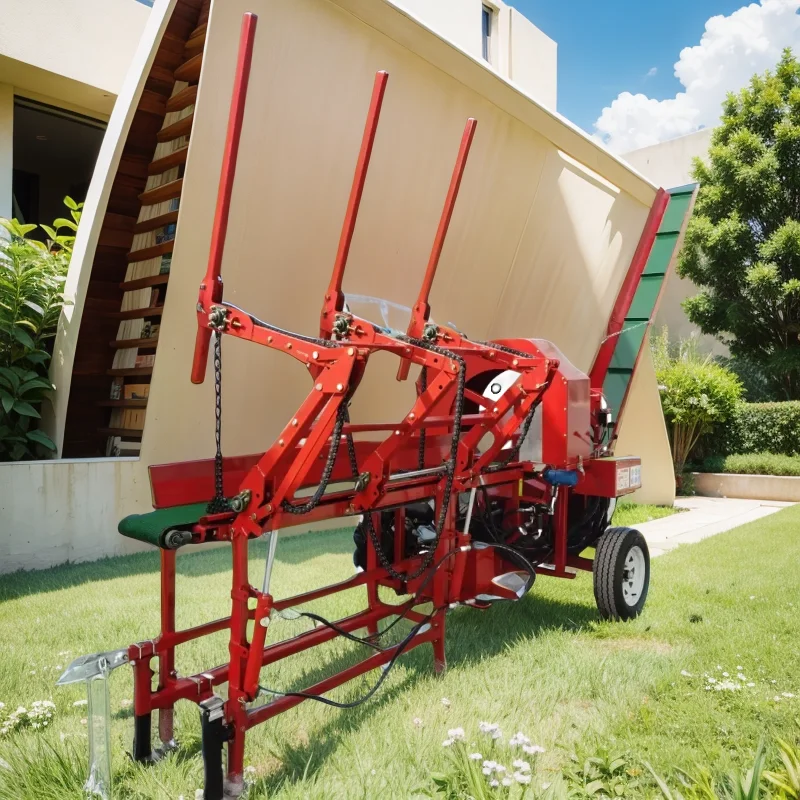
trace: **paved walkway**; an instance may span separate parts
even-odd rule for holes
[[[683,544],[689,544],[767,516],[793,504],[786,502],[726,498],[693,497],[689,498],[677,498],[675,505],[689,510],[635,526],[646,537],[652,558]]]

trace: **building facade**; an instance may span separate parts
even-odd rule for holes
[[[681,186],[693,182],[693,163],[695,158],[706,159],[713,129],[705,128],[693,133],[627,153],[623,156],[632,166],[656,184],[667,187]],[[695,325],[690,322],[683,310],[682,303],[685,299],[696,294],[699,290],[690,280],[681,278],[673,271],[667,278],[654,322],[654,330],[660,330],[666,325],[672,341],[694,337],[702,351],[716,355],[728,355],[728,349],[715,337],[701,334]]]

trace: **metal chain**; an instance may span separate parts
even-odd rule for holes
[[[222,333],[218,329],[214,333],[214,355],[213,359],[215,391],[215,438],[216,448],[214,469],[215,473],[215,493],[214,497],[207,506],[206,512],[210,514],[222,513],[232,510],[229,501],[225,498],[223,483],[223,461],[221,445],[222,423],[222,411],[221,398],[222,376],[221,343]]]
[[[281,508],[288,513],[295,515],[304,515],[315,509],[321,500],[329,484],[340,444],[342,428],[348,416],[346,398],[339,407],[331,437],[331,443],[320,483],[311,498],[305,503],[301,505],[294,505],[285,498],[281,504]]]
[[[438,354],[450,359],[458,364],[457,383],[452,437],[449,458],[446,465],[445,485],[437,523],[435,539],[417,569],[412,574],[406,574],[396,570],[384,552],[373,522],[371,512],[364,513],[367,531],[380,563],[391,578],[405,582],[415,579],[428,569],[434,559],[446,521],[450,503],[460,437],[466,375],[466,363],[464,359],[451,351],[431,344],[426,341],[398,335],[398,339]]]
[[[425,467],[426,432],[425,426],[423,426],[420,431],[418,454],[418,469],[423,470]],[[421,370],[419,379],[420,395],[424,393],[427,389],[427,367],[423,366]]]

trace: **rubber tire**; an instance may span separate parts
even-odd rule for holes
[[[646,541],[641,533],[637,530],[625,527],[613,527],[607,529],[597,542],[593,570],[594,595],[602,618],[620,621],[634,619],[640,615],[647,599],[650,577],[650,558]],[[645,581],[641,595],[634,606],[629,605],[624,597],[622,589],[624,564],[628,553],[636,545],[643,551],[645,562]]]

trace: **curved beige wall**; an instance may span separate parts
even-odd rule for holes
[[[213,5],[183,193],[178,231],[141,456],[148,463],[210,456],[213,451],[213,386],[192,386],[188,379],[195,333],[194,298],[207,258],[241,15],[246,9],[261,13],[223,271],[226,299],[278,325],[313,334],[333,259],[375,70],[388,69],[390,78],[344,289],[411,306],[421,278],[466,117],[477,116],[478,129],[431,300],[435,319],[452,322],[475,338],[513,335],[551,338],[580,369],[588,370],[645,220],[655,190],[559,119],[526,99],[497,77],[384,2],[330,2],[303,0],[277,6],[264,0],[231,0]],[[252,452],[267,447],[310,388],[305,370],[290,358],[227,337],[224,343],[224,439],[226,452]],[[394,382],[395,362],[376,357],[354,402],[354,420],[392,419],[409,407],[414,387]],[[636,194],[614,186],[561,155],[558,146],[540,130],[548,125],[560,144],[616,173]],[[408,48],[409,24],[414,24],[415,50]]]
[[[478,131],[432,297],[435,318],[458,325],[475,338],[512,335],[551,338],[579,368],[588,370],[656,191],[652,185],[571,125],[385,0],[298,0],[280,5],[264,0],[214,2],[178,230],[140,461],[99,460],[84,471],[67,462],[50,462],[40,470],[58,501],[44,506],[17,481],[0,486],[0,509],[25,526],[8,544],[1,571],[35,564],[35,538],[45,536],[53,557],[88,558],[132,549],[115,531],[114,520],[150,506],[146,465],[213,455],[213,394],[211,381],[194,387],[188,379],[196,327],[193,303],[206,264],[242,11],[262,11],[225,262],[226,298],[279,325],[314,334],[337,242],[374,73],[383,67],[392,73],[344,288],[409,306],[417,293],[466,116],[478,117]],[[57,389],[52,434],[61,441],[77,334],[97,238],[128,126],[174,0],[157,0],[111,121],[90,191],[66,288],[75,305],[64,310],[51,374]],[[309,389],[306,373],[293,360],[228,337],[225,341],[224,452],[253,452],[266,447]],[[642,412],[627,412],[623,431],[644,459],[647,487],[662,479],[646,460],[667,446],[659,410],[648,400],[656,390],[652,372],[643,371],[633,381],[630,409],[643,391]],[[405,410],[414,389],[394,381],[395,361],[375,358],[352,414],[358,420],[389,418]],[[376,318],[374,306],[353,308]]]

